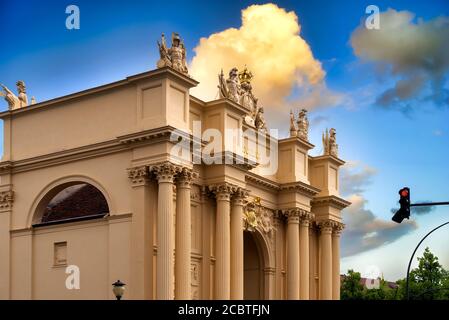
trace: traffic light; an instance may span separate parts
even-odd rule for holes
[[[407,187],[405,187],[400,190],[399,191],[400,199],[399,201],[400,205],[400,209],[396,212],[392,218],[392,220],[398,223],[401,223],[404,218],[405,218],[409,219],[410,215],[410,189]]]

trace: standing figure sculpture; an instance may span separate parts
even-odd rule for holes
[[[297,123],[298,127],[297,134],[298,137],[306,141],[308,141],[309,122],[307,116],[307,111],[306,109],[302,109],[299,114],[299,115]]]
[[[296,137],[297,135],[297,131],[295,123],[295,119],[292,109],[290,112],[290,137]]]
[[[161,42],[158,41],[158,45],[160,54],[160,58],[157,64],[157,68],[167,67],[171,67],[177,71],[182,73],[188,75],[188,71],[186,61],[186,52],[185,47],[178,33],[172,33],[172,47],[167,49],[164,33],[161,37]]]
[[[9,110],[13,110],[28,106],[28,98],[26,94],[26,87],[24,82],[19,80],[16,84],[18,93],[18,97],[10,90],[5,86],[3,85],[0,86],[2,87],[4,92],[0,92],[0,96],[4,96],[5,100],[8,102]]]
[[[333,156],[338,157],[338,145],[336,142],[336,130],[332,127],[329,131],[326,129],[325,133],[323,133],[322,141],[323,140],[324,155],[329,155]]]
[[[236,103],[239,103],[240,101],[241,88],[238,77],[238,69],[234,67],[229,72],[229,78],[225,80],[224,75],[222,70],[218,77],[219,77],[219,84],[218,89],[219,87],[220,98],[227,98]]]
[[[238,75],[241,86],[241,99],[240,104],[249,111],[251,116],[255,118],[257,111],[257,98],[253,95],[252,90],[251,81],[253,77],[252,73],[246,68],[241,72]]]
[[[263,107],[260,107],[257,112],[255,119],[255,126],[257,129],[262,131],[266,133],[267,132],[267,128],[264,116],[264,111]]]
[[[241,105],[247,110],[247,114],[243,116],[244,123],[251,127],[267,131],[263,108],[257,106],[258,100],[253,94],[252,91],[251,81],[253,77],[252,73],[246,68],[242,72],[238,72],[238,69],[235,67],[230,70],[228,79],[225,79],[223,71],[218,75],[219,83],[218,87],[220,98],[226,98]]]

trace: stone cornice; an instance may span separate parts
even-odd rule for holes
[[[128,147],[119,143],[116,139],[108,141],[92,144],[85,146],[77,147],[66,150],[54,152],[47,154],[15,161],[10,161],[0,162],[0,172],[4,170],[8,170],[12,173],[16,173],[52,166],[76,161],[80,160],[109,154],[126,150]]]
[[[326,196],[314,198],[311,202],[312,206],[330,206],[335,208],[341,210],[347,207],[352,203],[336,196],[332,195],[333,196]]]
[[[183,133],[171,126],[167,126],[159,128],[117,137],[117,139],[107,141],[74,148],[25,159],[14,161],[4,161],[0,162],[0,173],[6,172],[15,173],[27,171],[57,165],[72,162],[80,160],[128,150],[131,144],[136,143],[156,143],[164,141],[170,142],[170,135],[173,130],[177,130],[177,134],[184,134],[188,139],[192,139],[191,135],[187,133]]]
[[[314,161],[328,161],[335,164],[335,165],[340,166],[346,163],[344,161],[332,155],[320,155],[322,156],[317,156],[315,157],[309,156],[309,160]]]
[[[302,139],[296,136],[295,137],[291,137],[279,140],[279,144],[287,144],[293,142],[302,146],[306,149],[308,150],[310,149],[312,149],[316,146],[307,141]]]
[[[251,172],[248,172],[245,177],[245,179],[258,185],[261,185],[266,188],[272,190],[279,191],[280,189],[279,184],[268,179]]]
[[[236,168],[241,170],[248,171],[256,167],[259,164],[253,161],[248,158],[230,151],[226,151],[222,152],[218,152],[214,155],[212,164],[205,164],[208,165],[228,165]]]
[[[317,195],[321,190],[317,188],[307,184],[303,182],[297,181],[297,182],[281,184],[280,187],[280,191],[295,191],[309,197],[313,197]]]

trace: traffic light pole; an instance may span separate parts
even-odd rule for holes
[[[409,262],[407,271],[406,288],[407,296],[407,300],[410,300],[410,296],[409,279],[410,270],[413,259],[416,252],[419,247],[426,238],[435,231],[444,226],[449,224],[449,220],[448,222],[442,224],[432,230],[423,237],[414,250]],[[411,206],[416,206],[433,205],[437,205],[435,204],[411,204]],[[449,204],[449,202],[441,202],[441,204]]]
[[[449,202],[434,202],[430,203],[420,203],[410,204],[410,207],[427,206],[445,205],[449,205]]]

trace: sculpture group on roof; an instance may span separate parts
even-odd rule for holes
[[[184,44],[180,37],[178,33],[172,33],[172,38],[171,40],[172,44],[171,48],[167,48],[165,37],[162,32],[161,42],[158,41],[159,52],[160,54],[160,58],[157,63],[158,68],[168,67],[172,67],[173,69],[186,75],[188,75],[188,72],[186,60],[186,52]]]
[[[24,82],[20,80],[16,83],[18,95],[17,96],[9,89],[4,85],[2,84],[0,85],[4,91],[0,91],[0,96],[3,96],[5,100],[6,100],[8,104],[9,110],[13,110],[28,106],[29,105],[28,100],[28,98],[26,92],[26,87]],[[31,104],[35,104],[36,102],[35,98],[33,96],[31,99]]]
[[[308,141],[309,122],[307,116],[307,111],[306,109],[302,109],[299,113],[297,122],[296,120],[295,122],[295,117],[292,110],[291,112],[290,110],[290,136],[293,137],[298,137],[303,140]]]
[[[226,98],[242,106],[247,110],[247,114],[244,118],[245,123],[250,126],[254,127],[259,130],[266,132],[267,130],[266,124],[264,116],[264,111],[263,107],[258,106],[258,100],[252,92],[252,88],[251,81],[253,77],[252,73],[245,67],[244,71],[239,72],[237,68],[235,67],[230,70],[228,79],[225,79],[223,71],[218,75],[219,85],[218,84],[220,98]]]
[[[332,128],[330,130],[326,130],[322,137],[324,153],[324,155],[329,155],[333,156],[338,157],[338,145],[336,142],[336,129]]]

